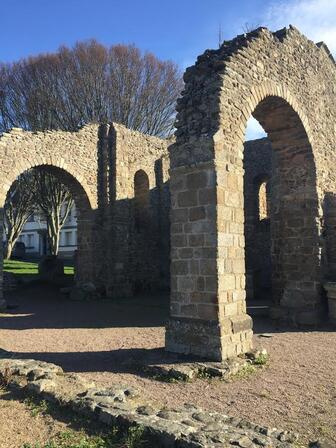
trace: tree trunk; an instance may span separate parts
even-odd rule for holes
[[[6,242],[3,253],[3,258],[7,260],[11,258],[12,253],[15,243],[16,242],[18,238],[18,234],[14,229],[12,225],[8,224],[8,226],[6,236]]]
[[[59,249],[59,231],[56,231],[52,238],[52,254],[56,256],[58,255]]]
[[[55,255],[56,256],[58,255],[59,247],[59,237],[60,231],[57,219],[56,219],[51,218],[47,219],[47,225],[49,244],[51,255]]]
[[[11,258],[12,253],[16,240],[8,240],[4,248],[4,254],[3,252],[4,259],[6,259],[7,260]]]

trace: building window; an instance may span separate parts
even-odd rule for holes
[[[66,246],[70,246],[72,243],[72,231],[65,231],[64,236],[64,245]]]
[[[27,239],[27,247],[30,248],[34,247],[34,234],[28,234],[26,235]]]

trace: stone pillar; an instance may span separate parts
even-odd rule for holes
[[[251,348],[252,332],[252,320],[246,313],[245,290],[243,192],[243,177],[240,171],[229,173],[227,164],[220,168],[213,161],[200,163],[195,166],[187,166],[171,169],[170,185],[171,195],[171,312],[166,334],[166,350],[175,352],[196,355],[218,361],[244,353]]]

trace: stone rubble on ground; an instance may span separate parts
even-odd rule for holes
[[[22,389],[62,406],[68,406],[75,412],[98,420],[104,424],[116,426],[121,429],[125,429],[132,425],[141,425],[145,430],[145,434],[155,443],[154,447],[181,448],[218,448],[223,447],[258,448],[262,447],[277,448],[296,448],[297,437],[294,433],[273,428],[269,428],[252,423],[242,418],[231,417],[217,412],[204,411],[190,404],[186,404],[178,409],[159,408],[154,404],[144,402],[133,388],[122,386],[116,386],[106,389],[97,388],[94,383],[86,381],[78,375],[66,373],[57,365],[40,361],[9,358],[1,357],[0,362],[0,377],[8,386]]]

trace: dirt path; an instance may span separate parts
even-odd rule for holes
[[[265,347],[271,355],[270,366],[250,377],[229,383],[201,380],[191,383],[163,383],[140,376],[125,365],[131,360],[141,360],[146,356],[159,357],[164,343],[164,323],[167,317],[166,298],[145,298],[115,303],[108,301],[78,303],[66,301],[51,290],[38,291],[28,290],[24,293],[17,294],[11,301],[18,303],[19,307],[0,319],[0,347],[13,351],[19,356],[46,360],[61,365],[65,370],[79,372],[101,384],[122,383],[135,386],[142,391],[144,396],[158,403],[169,406],[178,406],[182,403],[192,403],[207,409],[217,410],[232,415],[243,416],[257,423],[294,430],[312,440],[322,437],[336,444],[336,332],[325,330],[311,332],[294,332],[265,327],[265,322],[255,322],[256,331],[271,332],[272,338],[254,337],[255,346]]]

